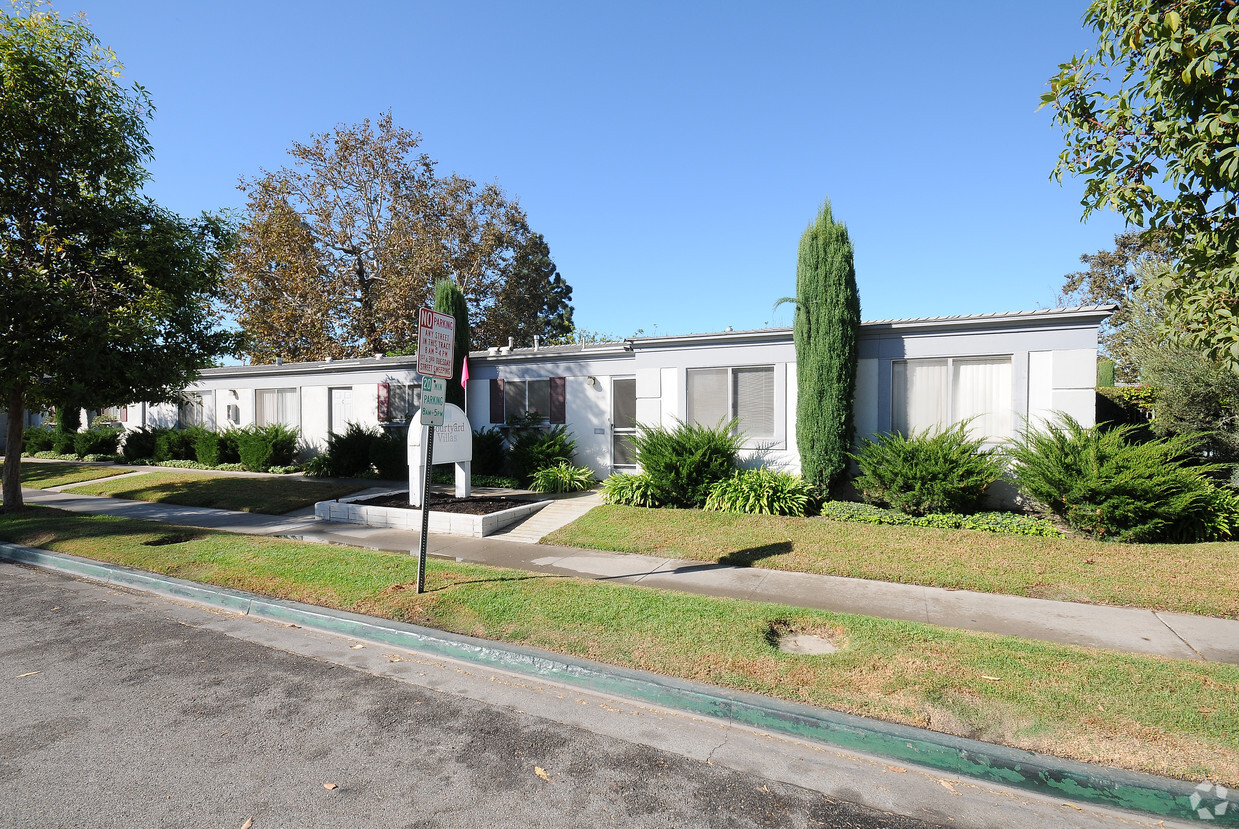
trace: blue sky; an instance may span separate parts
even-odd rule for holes
[[[690,333],[790,324],[790,307],[771,310],[777,298],[794,294],[796,249],[800,234],[827,197],[853,237],[863,317],[877,319],[1032,309],[1052,305],[1064,274],[1078,269],[1080,254],[1110,247],[1123,222],[1111,213],[1080,223],[1081,181],[1048,179],[1063,139],[1038,101],[1057,65],[1096,41],[1080,24],[1084,2],[888,4],[821,2],[737,3],[294,2],[165,0],[60,1],[58,12],[85,11],[94,31],[154,98],[152,197],[183,215],[244,204],[236,181],[285,164],[290,142],[391,109],[396,122],[423,135],[423,149],[446,171],[497,183],[520,201],[571,287],[578,326],[617,335]]]

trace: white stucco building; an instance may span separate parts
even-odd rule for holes
[[[626,440],[638,423],[671,425],[677,420],[712,424],[731,417],[740,418],[746,463],[798,470],[796,439],[796,356],[790,328],[694,335],[632,338],[621,342],[519,348],[495,347],[471,352],[467,413],[473,429],[500,426],[512,415],[534,410],[568,429],[577,440],[578,462],[601,476],[635,467]],[[1089,426],[1094,422],[1097,334],[1113,306],[1085,307],[950,317],[864,322],[860,330],[855,422],[858,439],[893,430],[925,429],[971,418],[973,431],[995,441],[1014,435],[1026,420],[1035,423],[1060,410]],[[420,386],[413,356],[205,369],[182,404],[132,405],[113,411],[126,428],[201,423],[216,428],[280,422],[299,428],[308,449],[322,448],[329,431],[342,431],[349,422],[366,425],[401,424],[415,414]]]

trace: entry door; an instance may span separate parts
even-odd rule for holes
[[[616,468],[634,468],[636,463],[631,441],[636,432],[636,401],[635,378],[614,378],[612,382],[611,409],[612,435],[612,465]]]
[[[352,387],[330,388],[330,406],[329,431],[336,434],[342,434],[346,429],[351,419],[351,405]]]

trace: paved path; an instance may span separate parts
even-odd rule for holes
[[[1239,621],[1139,609],[1102,606],[716,564],[646,556],[609,553],[513,541],[432,535],[428,541],[429,554],[469,562],[517,569],[615,581],[808,608],[907,620],[1049,641],[1177,658],[1239,664]],[[418,532],[325,522],[315,519],[309,510],[280,517],[35,490],[23,490],[25,501],[77,512],[105,514],[251,534],[288,536],[305,540],[401,552],[415,552],[419,545]]]

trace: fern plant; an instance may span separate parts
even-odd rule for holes
[[[880,435],[877,440],[865,440],[853,456],[862,472],[855,482],[865,501],[916,516],[934,513],[969,513],[976,510],[987,488],[1004,473],[1004,462],[998,454],[984,449],[982,440],[968,437],[966,421],[944,430],[913,433],[906,437],[899,433]]]
[[[1192,444],[1188,438],[1134,442],[1130,438],[1134,425],[1110,429],[1086,428],[1066,414],[1039,429],[1029,429],[1009,450],[1014,462],[1013,475],[1020,489],[1066,521],[1073,529],[1101,539],[1135,542],[1163,541],[1188,542],[1228,539],[1239,530],[1239,498],[1213,485],[1208,475],[1218,468],[1214,465],[1193,465]]]
[[[804,517],[814,494],[814,488],[800,476],[766,469],[737,471],[732,477],[715,483],[711,488],[705,505],[705,509],[748,514],[782,515]]]

